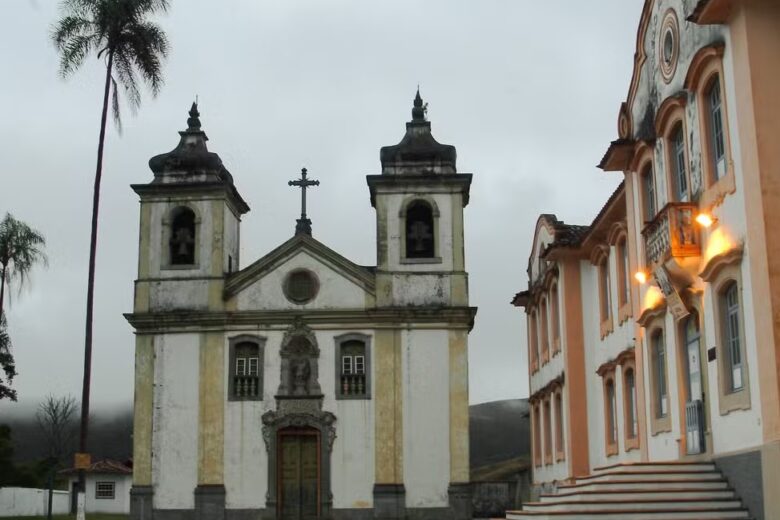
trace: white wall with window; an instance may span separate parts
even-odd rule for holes
[[[132,474],[86,474],[86,498],[85,509],[87,513],[129,514],[130,509],[130,491],[132,484]],[[69,489],[73,490],[73,485],[78,482],[75,476],[70,479]]]

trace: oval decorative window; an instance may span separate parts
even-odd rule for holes
[[[676,13],[673,9],[669,9],[665,14],[661,26],[659,52],[661,74],[666,83],[670,82],[676,70],[679,54],[679,27]]]
[[[315,274],[309,270],[303,269],[297,269],[289,273],[286,277],[283,286],[284,293],[289,300],[297,304],[304,304],[314,299],[318,293],[319,287],[319,283]]]

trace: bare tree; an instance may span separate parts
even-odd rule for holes
[[[78,411],[77,402],[72,395],[56,397],[50,394],[39,405],[36,414],[36,419],[46,446],[46,456],[61,462],[67,459],[74,452],[76,435],[76,415]]]

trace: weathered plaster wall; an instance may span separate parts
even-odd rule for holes
[[[443,507],[448,505],[448,489],[450,473],[449,434],[449,399],[448,371],[449,361],[449,339],[447,331],[413,330],[402,331],[403,386],[404,480],[407,507]]]
[[[85,511],[89,513],[102,513],[125,514],[129,513],[130,506],[129,501],[130,490],[132,483],[132,479],[130,475],[121,475],[108,474],[104,475],[88,475],[86,479],[86,498]],[[113,482],[115,485],[115,492],[114,499],[96,499],[96,486],[98,482]]]
[[[300,252],[281,265],[269,272],[259,280],[239,293],[237,297],[238,303],[238,310],[267,310],[284,309],[305,311],[312,309],[361,309],[366,307],[366,294],[363,289],[340,274],[305,252]],[[319,280],[320,290],[316,297],[308,303],[301,305],[289,301],[283,291],[284,280],[288,273],[298,268],[304,268],[314,272]]]
[[[200,338],[198,334],[168,334],[155,337],[155,415],[153,421],[153,481],[155,486],[154,507],[158,509],[190,509],[194,506],[193,491],[197,484],[198,444],[198,409],[199,353]]]

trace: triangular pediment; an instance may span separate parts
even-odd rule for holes
[[[277,270],[301,255],[305,255],[326,269],[334,273],[339,277],[347,280],[370,294],[375,295],[375,277],[372,269],[356,264],[310,236],[305,234],[300,234],[295,236],[242,270],[231,275],[226,281],[224,295],[226,299],[234,296],[251,286],[255,285],[269,274]]]

